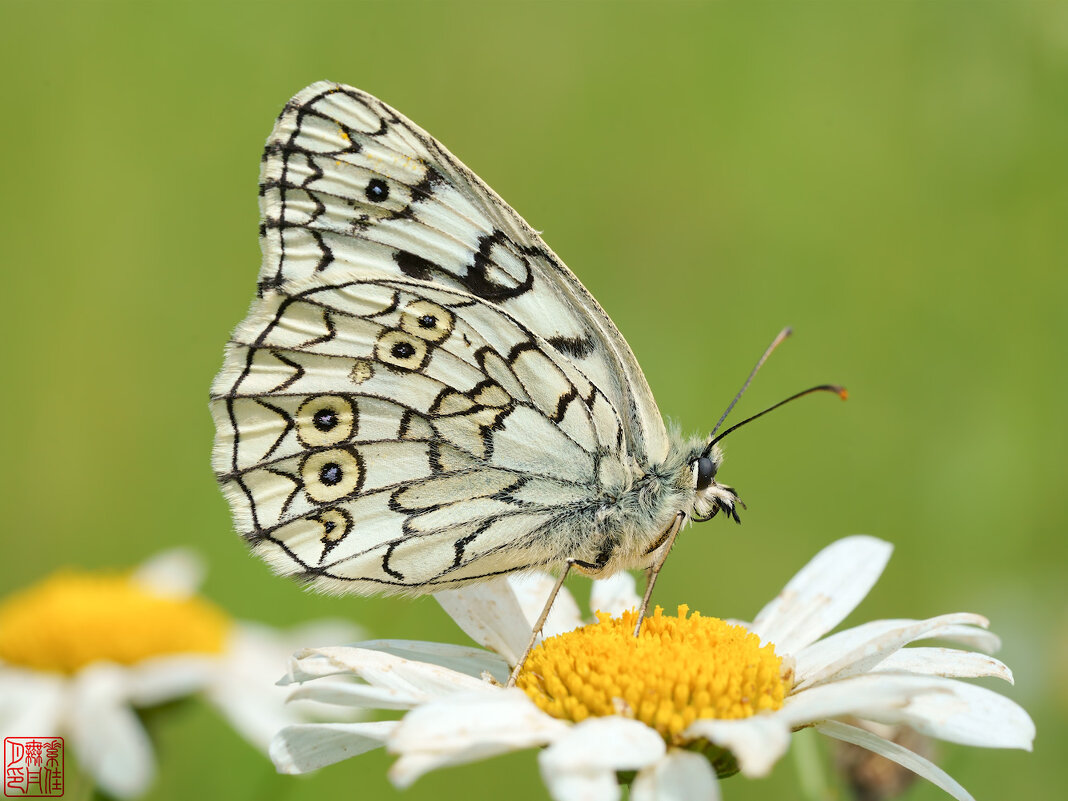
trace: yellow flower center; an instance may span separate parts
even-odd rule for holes
[[[222,650],[232,622],[221,609],[199,597],[175,598],[156,594],[128,576],[70,572],[61,572],[12,595],[0,603],[0,661],[33,669],[73,673],[92,662],[104,660],[129,665],[154,656],[184,653],[217,653]]]
[[[680,604],[677,617],[663,615],[660,607],[644,621],[639,637],[632,636],[637,614],[632,610],[615,619],[598,612],[598,622],[545,640],[529,656],[516,683],[541,709],[552,716],[579,722],[590,716],[626,715],[655,728],[670,743],[680,742],[679,734],[698,718],[738,719],[782,707],[790,679],[783,675],[782,662],[771,644],[761,647],[759,637],[744,628],[695,613],[688,617],[688,607]]]

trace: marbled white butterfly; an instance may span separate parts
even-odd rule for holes
[[[711,438],[681,439],[669,433],[629,345],[588,291],[523,219],[439,142],[382,101],[348,86],[320,81],[300,92],[285,106],[265,147],[260,186],[262,264],[256,300],[231,339],[210,396],[217,432],[212,463],[242,535],[278,573],[298,575],[324,591],[422,594],[531,568],[573,565],[594,576],[650,565],[668,550],[681,524],[723,512],[737,519],[738,496],[715,479],[723,456]]]

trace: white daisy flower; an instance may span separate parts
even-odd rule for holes
[[[1031,748],[1035,727],[1026,712],[1005,696],[956,679],[992,675],[1012,682],[1010,669],[994,658],[969,651],[904,645],[935,637],[990,653],[1000,645],[983,617],[963,612],[922,620],[879,620],[820,638],[840,623],[870,591],[890,556],[891,545],[871,537],[855,536],[836,542],[818,554],[750,624],[733,624],[680,610],[677,617],[657,611],[644,622],[640,638],[632,637],[637,601],[633,580],[626,573],[595,584],[590,605],[602,611],[597,623],[583,626],[574,600],[562,591],[549,619],[543,642],[532,652],[514,688],[500,686],[519,656],[553,580],[546,576],[494,581],[437,596],[464,631],[491,651],[445,644],[382,640],[345,647],[309,649],[296,654],[284,683],[307,682],[292,697],[343,705],[407,711],[401,720],[286,727],[273,742],[270,753],[280,771],[299,774],[383,745],[398,756],[389,777],[402,788],[432,769],[472,761],[521,748],[544,747],[539,756],[542,776],[556,801],[613,801],[621,796],[617,776],[632,776],[632,799],[718,799],[718,775],[764,776],[789,746],[791,732],[807,727],[868,749],[915,771],[959,799],[971,799],[966,790],[930,761],[844,719],[902,725],[947,741],[987,747]],[[311,680],[342,674],[359,680],[328,684]]]
[[[286,704],[287,691],[273,683],[294,648],[311,637],[323,643],[360,635],[348,624],[324,624],[284,633],[259,625],[234,621],[223,610],[194,594],[202,573],[199,560],[186,550],[164,552],[131,573],[58,572],[38,583],[0,600],[0,737],[63,736],[87,774],[106,794],[123,799],[142,795],[153,781],[155,766],[152,743],[134,710],[201,693],[214,702],[242,736],[265,751],[272,735],[286,725],[306,719],[305,711]]]

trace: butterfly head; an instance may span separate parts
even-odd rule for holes
[[[721,511],[736,522],[740,522],[738,507],[744,505],[733,488],[716,482],[715,478],[723,459],[722,451],[714,447],[706,452],[702,451],[691,463],[693,486],[695,496],[692,519],[701,523],[709,520]]]

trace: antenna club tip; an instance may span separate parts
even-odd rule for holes
[[[835,389],[836,394],[840,397],[843,401],[848,400],[849,395],[847,389],[838,385]]]

